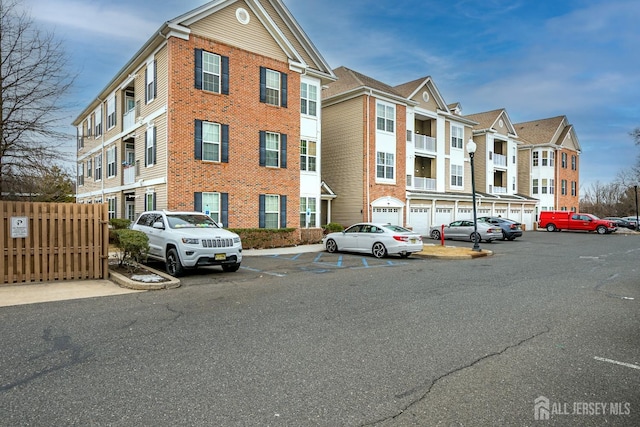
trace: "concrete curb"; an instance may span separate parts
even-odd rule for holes
[[[145,265],[145,269],[146,269],[155,274],[160,276],[168,280],[161,282],[144,282],[132,280],[129,278],[117,272],[109,271],[109,280],[117,284],[122,287],[135,290],[154,290],[173,289],[181,286],[180,280],[165,273],[151,268]]]
[[[486,250],[481,250],[480,252],[476,252],[469,248],[468,253],[451,254],[441,253],[430,253],[425,251],[414,253],[410,256],[414,257],[427,258],[448,259],[453,260],[468,259],[472,259],[481,257],[492,256],[494,252]]]

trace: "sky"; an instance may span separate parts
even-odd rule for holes
[[[332,69],[343,65],[392,86],[430,75],[447,103],[460,102],[464,115],[505,108],[514,123],[565,115],[574,127],[581,146],[580,167],[581,194],[593,185],[612,183],[620,172],[637,163],[640,152],[629,133],[640,125],[640,3],[636,0],[340,0],[284,0],[285,4]],[[52,30],[62,42],[69,57],[70,72],[79,75],[69,99],[71,111],[68,122],[72,122],[163,23],[207,2],[203,0],[23,0],[37,26]]]

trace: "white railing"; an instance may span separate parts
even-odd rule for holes
[[[135,109],[132,109],[124,114],[123,117],[123,131],[125,132],[129,130],[132,130],[135,126]]]
[[[496,194],[505,194],[507,193],[507,189],[506,187],[502,187],[494,186],[493,189],[493,193]]]
[[[415,177],[414,176],[413,185],[414,189],[420,190],[435,191],[436,189],[436,179],[429,178]]]
[[[496,166],[501,166],[506,167],[507,165],[507,157],[504,155],[493,153],[493,164]]]
[[[135,181],[135,166],[124,166],[123,168],[123,172],[124,180],[123,185],[133,184]]]
[[[433,137],[417,134],[415,136],[415,150],[418,151],[436,152],[436,139]]]

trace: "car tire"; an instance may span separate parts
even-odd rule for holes
[[[482,241],[480,233],[474,232],[470,234],[470,240],[475,243],[476,241],[479,243]]]
[[[431,237],[436,240],[440,240],[441,236],[439,231],[435,230],[431,232]]]
[[[557,230],[556,226],[553,224],[549,224],[546,226],[546,230],[549,232],[553,232]]]
[[[409,258],[411,254],[412,253],[401,253],[400,256],[402,258]]]
[[[516,238],[515,236],[511,236],[507,238],[509,241],[512,241],[516,239]]]
[[[233,264],[223,264],[222,267],[223,271],[226,272],[237,272],[240,267],[240,263],[237,263]]]
[[[338,250],[337,243],[332,239],[328,239],[326,243],[326,248],[327,252],[332,253],[336,252]]]
[[[166,260],[165,264],[167,273],[174,277],[181,277],[184,273],[184,268],[181,263],[177,250],[174,248],[172,248],[167,251]]]
[[[503,237],[503,240],[510,240],[506,232],[503,229],[502,233]]]
[[[596,231],[597,233],[603,235],[601,234],[606,234],[608,230],[607,229],[605,226],[598,226],[596,229]]]
[[[382,258],[386,256],[387,255],[387,251],[385,245],[379,242],[376,242],[372,247],[372,254],[377,258]]]

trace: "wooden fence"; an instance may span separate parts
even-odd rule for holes
[[[2,274],[2,284],[27,283],[35,282],[90,279],[102,279],[108,277],[108,209],[106,204],[39,203],[0,201],[0,254],[0,274]]]

